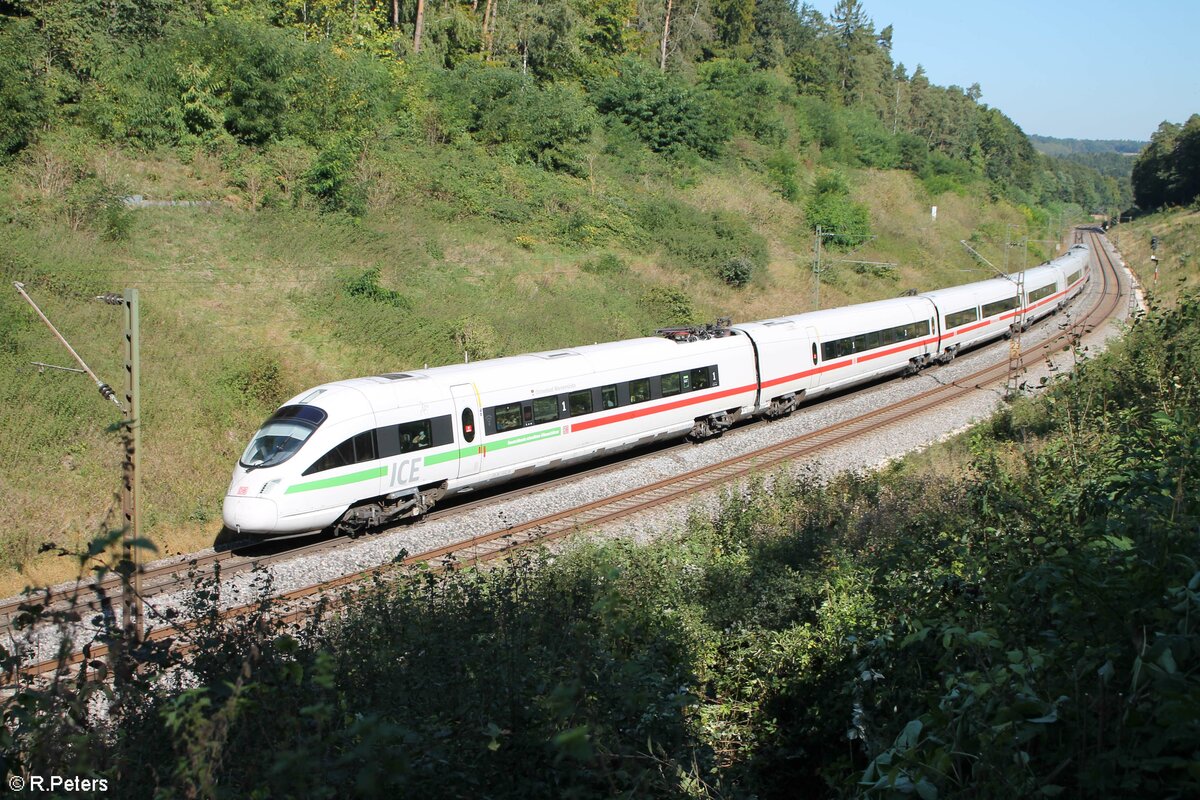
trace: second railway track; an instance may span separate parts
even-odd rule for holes
[[[392,564],[368,568],[278,595],[286,619],[300,619],[309,614],[313,599],[399,566],[428,562],[467,564],[491,560],[530,543],[554,541],[582,528],[592,528],[729,483],[753,473],[765,471],[802,456],[810,455],[865,435],[1003,380],[1011,367],[1007,359],[925,392],[787,440],[583,505],[408,556]],[[1022,369],[1071,344],[1109,318],[1120,308],[1123,282],[1100,237],[1090,232],[1098,264],[1099,287],[1094,304],[1074,323],[1019,355]],[[219,566],[224,575],[339,545],[322,541],[277,554],[253,558],[221,553],[158,568],[154,573],[166,576],[161,586],[152,578],[150,593],[177,588],[178,579],[194,577],[197,571]],[[30,664],[20,671],[27,675],[42,674],[84,660],[81,654]],[[160,624],[148,630],[148,639],[170,638],[184,632],[189,624],[147,619]],[[502,496],[493,496],[438,512],[438,516],[461,512],[468,507],[495,502]],[[257,607],[257,603],[228,609],[225,614],[238,615]],[[90,648],[90,659],[102,656],[107,648],[101,645]],[[15,612],[11,606],[0,606],[0,614]],[[614,467],[607,465],[586,472],[601,472]],[[575,473],[554,482],[578,479]],[[502,494],[516,495],[528,488]],[[533,489],[548,488],[544,482]]]

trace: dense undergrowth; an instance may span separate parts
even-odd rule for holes
[[[181,685],[166,682],[166,652],[154,648],[131,656],[147,668],[112,685],[63,673],[49,688],[25,688],[3,701],[3,763],[7,773],[101,775],[126,796],[318,797],[322,796],[661,797],[1185,797],[1200,791],[1200,507],[1200,303],[1189,295],[1176,308],[1150,310],[1111,351],[973,431],[964,442],[873,474],[845,476],[824,485],[801,474],[731,492],[714,518],[695,517],[681,534],[644,546],[616,542],[581,545],[560,556],[530,556],[485,572],[419,573],[371,591],[334,622],[315,624],[299,638],[276,631],[265,614],[219,625],[213,618],[187,636],[200,646]],[[201,612],[212,604],[212,587],[201,587],[194,601]]]

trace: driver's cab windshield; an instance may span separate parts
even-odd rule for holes
[[[286,461],[294,455],[327,417],[325,410],[312,406],[285,406],[277,411],[257,432],[242,456],[239,463],[247,469],[251,469],[275,466]]]

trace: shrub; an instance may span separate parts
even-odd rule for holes
[[[256,350],[248,352],[227,366],[222,381],[226,388],[245,400],[267,407],[275,407],[287,397],[283,384],[281,364],[276,357],[263,351]]]
[[[305,176],[307,188],[318,200],[324,211],[343,212],[359,217],[366,212],[366,193],[354,175],[359,155],[359,143],[352,136],[340,135],[332,138],[324,149],[319,152],[315,162]]]
[[[697,314],[689,297],[681,291],[675,288],[667,286],[655,286],[648,289],[643,296],[643,302],[654,325],[683,324],[694,322]]]
[[[491,325],[475,317],[464,317],[450,325],[450,337],[459,353],[464,353],[472,361],[484,360],[499,357],[502,353],[497,333]]]
[[[118,49],[107,55],[96,68],[95,80],[86,82],[80,104],[80,118],[96,132],[107,139],[144,148],[177,144],[191,127],[192,120],[188,117],[194,84],[185,83],[175,64],[175,51],[167,44],[156,42],[126,49]],[[219,129],[222,121],[218,112],[209,128]]]
[[[48,116],[50,108],[45,86],[35,66],[43,60],[40,41],[30,21],[0,16],[0,157],[16,152],[32,140],[38,128]]]
[[[268,25],[227,16],[218,16],[210,26],[190,32],[180,44],[181,63],[196,63],[212,69],[213,90],[223,106],[225,126],[237,139],[245,143],[260,145],[281,138],[289,118],[289,80],[299,65],[299,54],[303,47],[288,33]]]
[[[581,268],[584,272],[600,275],[624,273],[628,271],[628,267],[620,257],[611,253],[605,253],[596,258],[587,260],[582,263]]]
[[[718,59],[699,65],[699,79],[701,85],[716,93],[726,101],[721,106],[737,128],[766,143],[778,145],[786,139],[786,131],[778,106],[785,89],[771,74],[756,69],[746,61]]]
[[[749,259],[743,256],[734,256],[718,266],[716,272],[717,276],[731,286],[739,288],[749,283],[753,275],[754,265]]]
[[[806,206],[806,217],[814,232],[819,226],[824,233],[833,234],[825,239],[825,243],[830,246],[844,248],[855,247],[863,243],[870,235],[870,221],[868,209],[852,200],[845,179],[837,172],[827,172],[818,177]]]
[[[798,164],[794,156],[788,150],[778,150],[767,157],[764,162],[768,175],[777,190],[787,201],[796,201],[800,195],[800,188],[796,176]]]
[[[66,192],[66,211],[68,223],[72,229],[88,228],[99,234],[105,241],[120,241],[128,238],[133,224],[132,212],[125,206],[124,199],[125,194],[124,187],[95,174],[90,174],[75,182]]]
[[[531,162],[546,168],[576,174],[583,170],[578,146],[590,139],[594,116],[577,89],[555,83],[542,89],[528,76],[507,68],[488,68],[471,63],[444,74],[435,88],[444,103],[447,124],[470,133],[475,140],[490,148],[510,153],[514,160]]]
[[[706,93],[688,88],[676,79],[631,59],[622,60],[619,73],[601,84],[595,95],[596,106],[602,112],[627,125],[653,150],[669,154],[688,149],[708,158],[719,156],[732,132],[731,124],[722,107]]]
[[[846,117],[854,147],[854,160],[858,165],[879,169],[893,169],[899,162],[899,140],[888,130],[874,113],[863,109],[856,109],[842,112]]]
[[[379,283],[381,272],[380,267],[375,267],[357,276],[348,279],[344,286],[347,295],[404,310],[410,310],[413,306],[409,299],[397,291],[383,287]]]
[[[729,211],[702,212],[690,206],[671,200],[663,199],[644,205],[638,220],[652,239],[688,266],[704,270],[725,280],[731,260],[739,257],[746,259],[752,269],[765,267],[767,262],[767,249],[765,240],[753,231],[743,216]]]

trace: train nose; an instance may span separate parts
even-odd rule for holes
[[[224,500],[223,509],[223,520],[226,527],[239,532],[250,533],[266,533],[275,531],[278,520],[278,509],[275,501],[265,498],[227,495]]]

